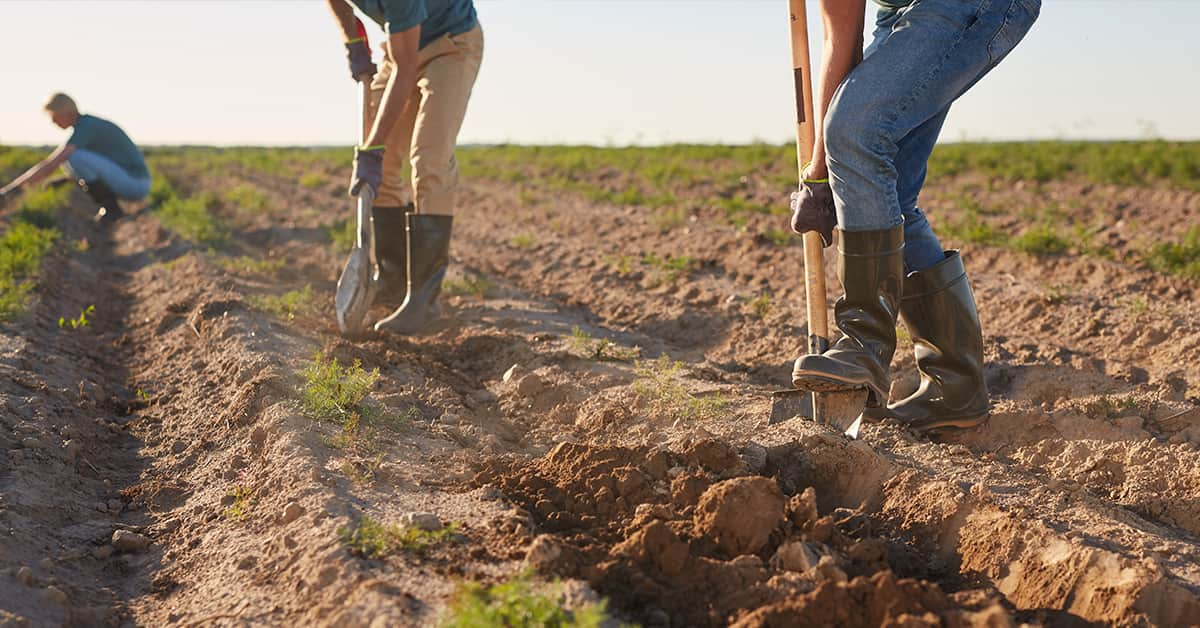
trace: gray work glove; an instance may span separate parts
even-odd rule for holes
[[[346,43],[348,61],[352,78],[357,81],[369,81],[375,75],[377,68],[372,59],[368,44],[365,40],[361,39]]]
[[[805,180],[797,192],[792,193],[790,206],[793,212],[791,223],[792,230],[799,235],[809,231],[819,232],[825,247],[833,243],[833,229],[838,224],[832,191],[828,180]]]
[[[384,154],[384,147],[356,147],[352,175],[349,190],[350,196],[358,196],[364,186],[369,187],[373,195],[377,195],[382,181],[382,170]]]

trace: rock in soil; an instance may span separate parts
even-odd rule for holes
[[[443,526],[441,520],[436,514],[425,512],[405,513],[401,518],[401,523],[403,526],[431,532],[441,530]]]
[[[293,500],[285,506],[281,519],[281,524],[286,525],[294,521],[303,515],[305,511],[303,507]]]
[[[146,549],[150,545],[150,540],[146,537],[140,534],[127,530],[116,530],[112,536],[112,545],[116,551],[126,553],[140,552]]]

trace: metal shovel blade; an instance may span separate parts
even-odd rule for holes
[[[868,394],[866,388],[848,391],[820,393],[824,406],[824,414],[826,423],[852,439],[857,438],[866,404]],[[803,417],[811,420],[813,416],[812,405],[812,393],[805,390],[790,389],[772,392],[771,413],[767,424],[775,424],[798,417]]]
[[[363,248],[357,247],[352,249],[337,284],[335,299],[336,314],[339,330],[342,334],[355,334],[360,333],[373,297],[372,267],[367,250]]]

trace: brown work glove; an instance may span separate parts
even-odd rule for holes
[[[825,247],[833,243],[833,230],[837,223],[837,219],[832,191],[828,179],[812,180],[805,179],[798,191],[792,193],[790,206],[792,210],[791,229],[799,235],[809,231],[819,232]]]

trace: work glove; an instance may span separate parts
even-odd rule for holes
[[[370,49],[365,39],[360,38],[346,43],[348,61],[352,78],[357,81],[369,81],[377,71],[377,67],[372,61]]]
[[[791,223],[792,230],[799,235],[809,231],[815,231],[819,233],[825,247],[833,243],[833,229],[838,224],[832,191],[828,179],[814,180],[805,179],[798,190],[792,193],[790,206],[793,212]]]
[[[384,146],[356,147],[352,175],[349,190],[350,196],[359,196],[364,186],[369,187],[373,195],[377,195],[381,185],[384,150]]]

